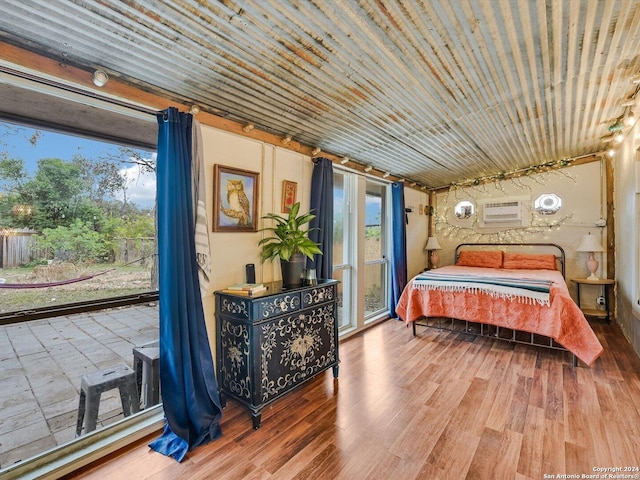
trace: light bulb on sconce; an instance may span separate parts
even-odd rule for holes
[[[438,241],[437,237],[433,236],[428,237],[427,243],[424,250],[430,252],[429,257],[430,264],[432,269],[437,269],[439,262],[439,256],[437,250],[442,249]]]
[[[108,74],[104,71],[99,69],[95,71],[93,75],[92,80],[95,86],[102,87],[107,83],[109,79]]]

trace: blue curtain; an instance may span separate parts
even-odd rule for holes
[[[309,238],[319,244],[323,255],[314,255],[314,262],[308,262],[308,268],[316,268],[317,277],[323,279],[332,278],[333,256],[333,164],[329,159],[322,157],[312,159],[314,164],[311,183],[310,209],[316,216],[309,224],[310,229]]]
[[[403,290],[407,282],[407,265],[406,242],[406,226],[407,218],[405,210],[404,193],[404,184],[401,182],[392,184],[392,246],[391,269],[391,277],[390,308],[389,313],[392,318],[398,317],[395,310]]]
[[[221,409],[211,352],[206,329],[199,285],[194,236],[194,221],[192,191],[192,116],[171,108],[158,115],[159,131],[157,161],[157,199],[159,275],[160,349],[160,373],[161,391],[166,421],[162,436],[148,445],[154,450],[182,462],[187,452],[220,436]]]

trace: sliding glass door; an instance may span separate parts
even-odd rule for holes
[[[334,256],[333,277],[341,282],[339,289],[339,307],[338,318],[342,334],[351,333],[365,327],[369,323],[386,316],[388,309],[389,270],[388,253],[389,246],[388,237],[388,184],[375,181],[354,173],[334,169]]]

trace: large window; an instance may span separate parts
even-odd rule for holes
[[[333,276],[341,282],[339,289],[339,325],[343,333],[357,331],[369,323],[387,315],[388,311],[389,268],[388,255],[388,185],[348,172],[337,170],[334,173],[334,259]]]
[[[2,413],[0,420],[0,469],[21,463],[32,457],[70,442],[83,442],[89,426],[85,421],[76,439],[81,382],[84,375],[110,370],[123,364],[130,368],[135,367],[133,349],[158,340],[158,317],[157,302],[157,284],[154,279],[155,251],[155,151],[127,141],[120,143],[112,137],[106,142],[85,132],[80,136],[52,126],[51,130],[38,121],[36,127],[11,121],[0,123],[0,352],[0,402]],[[117,389],[102,393],[95,426],[101,428],[123,419],[125,412]],[[140,385],[140,408],[152,407],[159,399],[144,395],[145,385]],[[123,114],[123,126],[132,136],[131,118]],[[149,115],[140,130],[148,131],[156,119]],[[112,108],[103,122],[108,125],[115,115]],[[138,374],[141,383],[146,381]]]

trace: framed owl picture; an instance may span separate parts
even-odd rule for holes
[[[258,213],[259,181],[259,173],[216,164],[214,168],[214,191],[213,232],[257,232],[259,212]]]

